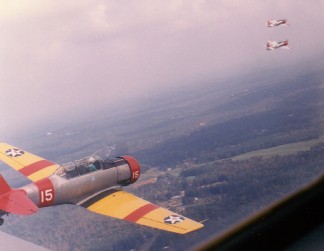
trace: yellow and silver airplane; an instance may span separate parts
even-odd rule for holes
[[[185,234],[203,227],[201,223],[192,220],[142,199],[121,189],[124,186],[134,183],[140,177],[140,167],[137,161],[131,156],[125,156],[104,160],[97,156],[91,156],[62,165],[59,165],[18,148],[4,143],[0,143],[0,159],[32,181],[33,182],[20,188],[16,189],[11,188],[0,174],[0,217],[7,213],[23,215],[27,215],[36,213],[40,207],[45,207],[64,204],[73,204],[84,207],[92,212],[124,220],[151,227],[181,234]],[[0,218],[0,226],[4,223],[3,218]]]

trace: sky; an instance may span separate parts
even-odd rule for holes
[[[311,60],[324,54],[324,24],[323,20],[324,0],[305,1],[301,0],[262,1],[256,0],[154,0],[121,1],[117,0],[84,0],[80,1],[64,0],[31,0],[27,1],[11,0],[0,0],[0,30],[1,34],[0,47],[0,140],[28,128],[68,118],[85,110],[90,111],[110,105],[116,107],[121,104],[139,101],[151,93],[183,86],[189,83],[197,83],[203,86],[204,81],[215,80],[244,73],[261,71],[279,66],[285,67],[297,63]],[[266,51],[264,47],[267,40],[282,40],[288,38],[293,50]],[[269,18],[287,18],[290,25],[267,29],[264,22]]]

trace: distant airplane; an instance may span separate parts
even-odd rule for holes
[[[283,25],[288,25],[287,20],[288,19],[281,19],[277,20],[273,19],[269,19],[266,23],[267,27],[273,27]]]
[[[13,146],[4,143],[0,143],[0,159],[32,181],[33,182],[20,188],[16,189],[11,188],[0,174],[0,226],[4,223],[2,216],[9,213],[21,215],[28,215],[36,213],[40,207],[45,207],[63,204],[73,204],[84,207],[90,211],[108,216],[167,231],[183,234],[202,228],[203,224],[192,220],[151,203],[121,189],[124,186],[134,183],[140,177],[140,167],[137,161],[131,156],[125,156],[104,160],[97,156],[92,156],[68,163],[61,166]]]
[[[290,49],[292,48],[288,46],[288,40],[283,40],[285,41],[268,41],[266,45],[266,49],[268,50],[272,50],[281,48],[286,49]]]

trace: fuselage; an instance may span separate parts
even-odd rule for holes
[[[134,182],[138,179],[140,172],[140,168],[138,162],[133,158],[129,156],[122,157],[110,160],[97,160],[95,168],[91,168],[85,159],[82,161],[69,163],[60,167],[55,173],[49,177],[19,188],[27,192],[28,197],[39,207],[43,207],[64,204],[81,204],[94,196],[109,189],[116,188],[130,184]]]
[[[278,45],[277,43],[276,48],[281,48],[279,47],[287,46],[288,45],[288,41],[287,40],[285,41],[278,42]]]
[[[278,21],[274,23],[275,26],[279,26],[279,25],[287,23],[286,22],[286,20],[276,20]]]

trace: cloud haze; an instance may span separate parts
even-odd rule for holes
[[[0,4],[0,28],[2,36],[0,43],[0,62],[1,66],[0,81],[0,112],[2,120],[0,127],[0,135],[10,134],[27,126],[65,117],[77,110],[79,111],[88,107],[93,108],[137,98],[148,92],[201,80],[215,79],[258,69],[266,69],[275,65],[287,65],[305,60],[310,60],[316,55],[323,55],[324,29],[323,15],[324,1],[320,0],[310,2],[299,0],[273,1],[220,1],[197,0],[115,1],[111,0],[55,1],[31,0],[27,2],[15,0],[3,0]],[[295,50],[266,52],[263,46],[268,39],[278,40],[288,38]],[[267,29],[263,23],[269,18],[287,18],[292,26]]]

